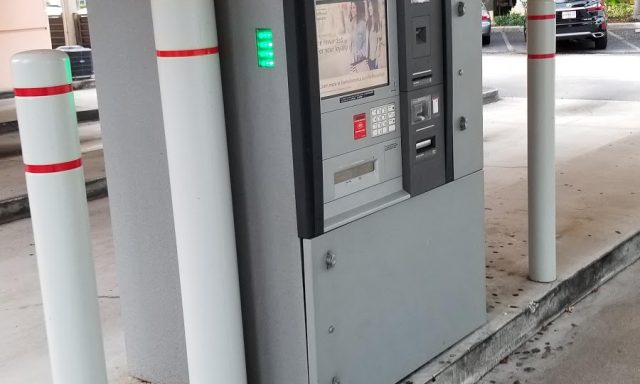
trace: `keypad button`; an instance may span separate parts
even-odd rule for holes
[[[389,118],[395,118],[396,114],[395,112],[389,112],[388,115]]]
[[[382,120],[386,120],[387,119],[387,115],[386,114],[382,114]]]
[[[395,104],[390,104],[388,107],[388,111],[395,111]]]
[[[389,128],[389,132],[394,132],[396,129],[396,125],[390,125]]]
[[[386,127],[385,126],[382,130],[382,133],[385,134],[388,132],[388,128]]]
[[[388,124],[394,124],[396,123],[396,119],[394,118],[390,118],[388,122],[390,123]]]

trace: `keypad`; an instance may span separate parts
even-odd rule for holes
[[[372,137],[376,137],[387,134],[393,133],[397,130],[396,117],[396,107],[394,103],[383,106],[371,109],[371,117],[372,123],[371,127],[372,133]]]

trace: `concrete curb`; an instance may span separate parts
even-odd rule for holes
[[[99,121],[99,112],[97,108],[92,110],[85,110],[77,112],[77,117],[78,123],[92,122]],[[10,121],[6,122],[0,123],[0,135],[7,133],[14,132],[18,131],[19,128],[18,121]]]
[[[492,34],[494,32],[523,32],[525,27],[521,26],[492,26],[491,30]]]
[[[484,105],[496,102],[500,100],[499,93],[498,89],[494,88],[485,88],[487,89],[483,89],[483,103]]]
[[[608,23],[608,29],[614,30],[629,29],[640,29],[640,22],[629,22],[627,23]]]
[[[485,339],[472,346],[448,366],[443,367],[437,374],[426,376],[419,371],[402,382],[405,384],[424,384],[432,382],[445,383],[462,383],[467,384],[476,383],[488,372],[540,330],[544,331],[547,325],[565,311],[570,305],[574,304],[599,287],[629,266],[640,260],[640,232],[638,232],[590,264],[558,284],[549,291],[537,302],[533,302],[517,316],[500,328],[491,333],[487,333]]]
[[[10,222],[30,217],[29,203],[27,194],[0,201],[0,224],[4,224]],[[89,201],[108,196],[108,191],[106,177],[86,181],[87,198]]]

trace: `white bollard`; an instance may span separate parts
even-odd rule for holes
[[[72,90],[69,58],[65,53],[51,50],[35,50],[16,54],[12,60],[16,104],[39,272],[52,373],[53,384],[106,384],[107,380],[89,225],[88,211],[74,99]]]
[[[529,0],[528,5],[528,156],[529,242],[529,276],[531,280],[539,282],[551,282],[556,280],[556,190],[555,167],[555,64],[556,42],[556,19],[555,4],[553,0]]]
[[[191,384],[209,384],[213,383],[246,384],[246,374],[239,286],[228,156],[214,5],[213,0],[151,0],[170,179],[184,319],[189,375]]]

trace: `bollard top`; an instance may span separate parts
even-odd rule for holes
[[[48,87],[69,84],[72,82],[72,78],[69,58],[67,54],[61,51],[53,50],[32,50],[15,54],[12,58],[11,63],[14,88],[27,88]]]
[[[204,49],[218,46],[218,41],[215,15],[214,2],[210,0],[191,0],[187,6],[184,1],[166,0],[151,0],[151,6],[156,50],[193,50]]]

